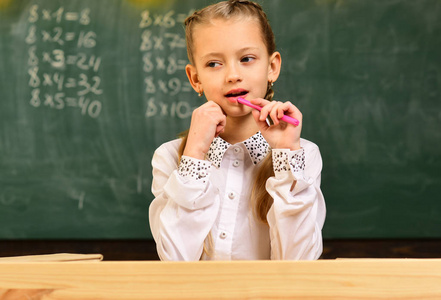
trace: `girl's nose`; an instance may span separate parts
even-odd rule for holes
[[[227,72],[226,81],[230,83],[234,83],[238,81],[241,81],[242,79],[238,66],[237,66],[233,64],[228,67]]]

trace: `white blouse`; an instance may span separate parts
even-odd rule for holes
[[[314,143],[301,138],[301,149],[294,151],[286,149],[270,149],[260,132],[243,142],[231,145],[219,137],[215,138],[204,161],[184,156],[178,162],[178,149],[182,140],[178,139],[161,145],[155,152],[152,162],[153,170],[152,191],[155,197],[149,208],[150,225],[159,256],[163,260],[183,261],[208,260],[239,260],[272,259],[310,260],[318,259],[322,252],[322,230],[326,212],[324,198],[320,189],[322,161],[319,149]],[[255,175],[261,161],[269,151],[272,151],[275,176],[268,179],[265,188],[275,201],[267,215],[269,226],[255,218],[250,203],[250,195]],[[204,240],[210,235],[213,248],[209,256],[203,253]]]

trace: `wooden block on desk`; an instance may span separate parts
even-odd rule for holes
[[[102,261],[104,255],[98,254],[80,254],[60,253],[55,254],[37,255],[24,256],[6,257],[0,258],[0,263],[3,262],[72,262],[95,261]]]

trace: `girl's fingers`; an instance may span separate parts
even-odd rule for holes
[[[213,102],[209,101],[196,109],[193,112],[190,126],[189,139],[192,143],[188,143],[188,148],[194,148],[197,150],[191,152],[206,152],[211,143],[213,139],[224,131],[226,123],[226,117],[220,106]]]
[[[284,112],[290,112],[291,108],[292,109],[290,104],[292,104],[288,102],[286,102],[279,106],[279,107],[277,111],[277,115],[280,120],[286,113]],[[289,115],[288,113],[287,115]]]
[[[274,125],[278,125],[280,122],[279,120],[283,117],[284,113],[283,107],[283,103],[279,102],[276,102],[272,109],[270,113],[270,116],[274,123]]]
[[[253,110],[252,113],[253,116],[257,125],[259,126],[260,131],[264,131],[268,129],[269,126],[268,125],[266,121],[266,119],[262,121],[260,120],[261,114],[259,111],[255,110]]]
[[[271,117],[276,124],[280,124],[279,120],[283,118],[284,115],[286,115],[294,118],[299,120],[299,122],[302,118],[302,114],[301,113],[296,106],[291,103],[291,102],[288,101],[283,103],[282,102],[278,102],[273,108],[273,110],[270,114]]]
[[[216,130],[215,137],[219,136],[220,134],[224,132],[226,123],[226,116],[222,114],[219,118],[216,128]]]
[[[251,103],[262,107],[261,111],[256,113],[257,118],[256,121],[261,123],[261,126],[267,126],[266,121],[267,118],[270,117],[274,125],[280,125],[280,120],[285,115],[295,118],[301,121],[302,117],[301,113],[295,105],[288,101],[283,103],[278,101],[270,101],[260,98],[250,100]]]
[[[260,117],[260,121],[265,121],[268,116],[272,116],[270,115],[274,108],[277,104],[278,103],[274,101],[272,102],[268,102],[263,108],[262,106]]]
[[[251,111],[255,120],[264,137],[273,149],[290,149],[295,150],[300,148],[300,137],[302,126],[302,114],[291,102],[263,101],[259,99],[251,102],[257,105],[261,105],[265,104],[261,109],[260,113],[256,110]],[[291,125],[287,122],[280,120],[285,116],[296,118],[300,123],[297,125]],[[266,121],[267,116],[272,119],[272,123],[270,126]]]
[[[257,99],[253,99],[249,100],[251,103],[259,106],[263,107],[269,103],[270,103],[272,102],[262,98],[255,98]]]
[[[286,109],[284,114],[294,118],[298,120],[300,123],[301,125],[303,116],[301,112],[295,105],[290,102],[286,102],[285,105],[286,105]]]
[[[297,116],[299,111],[293,104],[289,102],[284,102],[286,103],[283,103],[279,106],[278,107],[277,115],[280,120],[284,115],[295,117]]]
[[[269,111],[267,106],[273,103],[265,99],[260,98],[256,98],[249,101],[253,104],[262,107],[261,111],[260,112],[259,121],[265,121],[268,115]]]

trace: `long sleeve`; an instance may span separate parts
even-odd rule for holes
[[[212,185],[210,181],[209,162],[184,157],[185,165],[181,162],[178,166],[178,158],[176,141],[164,144],[156,150],[152,160],[153,174],[152,191],[155,197],[149,208],[149,217],[151,230],[157,245],[157,250],[161,260],[186,261],[199,260],[202,254],[204,241],[212,228],[219,210],[219,197],[217,188]]]
[[[303,149],[293,151],[278,149],[273,149],[273,164],[275,175],[267,180],[266,189],[275,201],[268,213],[267,218],[270,228],[271,250],[271,259],[312,260],[320,258],[323,248],[321,231],[324,223],[326,211],[324,198],[320,188],[322,161],[319,149],[316,145],[310,142],[304,142]]]

